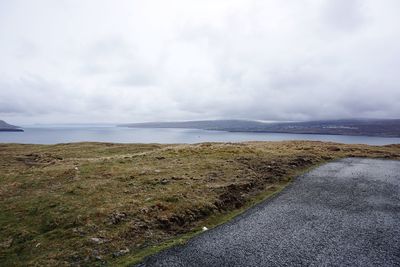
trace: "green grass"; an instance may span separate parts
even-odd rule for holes
[[[212,228],[233,218],[248,208],[280,191],[296,176],[324,162],[345,157],[367,157],[399,159],[400,145],[386,146],[347,145],[318,142],[293,141],[287,142],[212,143],[189,145],[125,144],[90,143],[43,145],[0,144],[0,266],[61,266],[80,265],[84,266],[117,265],[124,266],[141,261],[144,257],[169,247],[186,242],[190,238],[200,233],[203,226]]]

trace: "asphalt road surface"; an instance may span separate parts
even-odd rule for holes
[[[146,259],[140,266],[400,266],[400,161],[376,160],[352,158],[326,164],[298,178],[287,188],[275,197],[256,206],[230,222],[214,229],[207,231],[190,241],[186,245],[173,248]]]

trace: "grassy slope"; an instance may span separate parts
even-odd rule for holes
[[[204,225],[211,226],[227,219],[255,201],[280,190],[291,178],[309,168],[330,160],[350,156],[400,159],[400,146],[377,147],[362,145],[345,145],[317,142],[292,141],[287,142],[218,143],[191,145],[159,145],[88,143],[51,145],[34,145],[0,144],[0,265],[24,266],[29,265],[82,265],[123,264],[136,261],[148,254],[193,235]]]

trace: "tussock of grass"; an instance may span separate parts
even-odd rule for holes
[[[0,266],[24,266],[29,265],[46,266],[91,265],[116,264],[123,265],[139,261],[145,256],[170,246],[181,243],[198,233],[202,226],[212,227],[233,217],[255,203],[280,190],[295,176],[310,168],[330,160],[346,157],[367,157],[400,159],[400,145],[385,146],[347,145],[318,142],[292,141],[286,142],[211,143],[192,145],[179,145],[86,143],[51,145],[34,145],[0,144]]]

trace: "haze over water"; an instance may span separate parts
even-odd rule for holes
[[[42,144],[51,144],[75,142],[103,142],[126,143],[188,143],[215,142],[232,142],[257,141],[305,140],[327,141],[351,144],[363,144],[376,145],[399,144],[400,138],[393,138],[358,136],[330,135],[306,134],[265,133],[211,131],[194,129],[168,129],[162,128],[158,129],[152,128],[131,128],[108,126],[55,126],[25,127],[23,132],[0,132],[0,143],[19,143]]]

